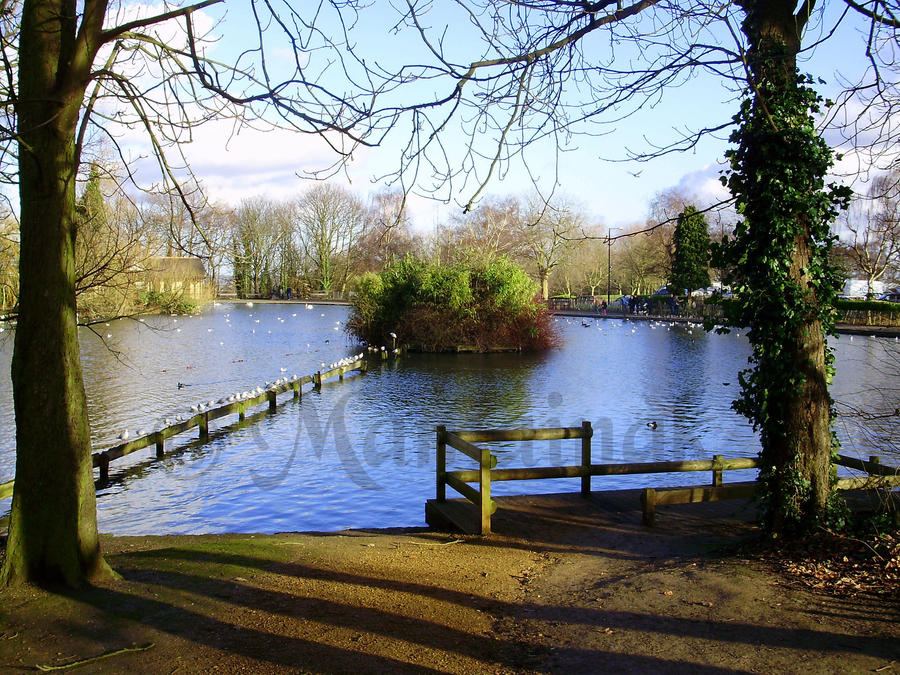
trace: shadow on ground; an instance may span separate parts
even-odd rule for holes
[[[865,597],[839,599],[785,587],[772,573],[741,557],[739,542],[755,534],[750,506],[736,502],[678,506],[659,511],[656,529],[642,527],[636,495],[596,493],[586,500],[576,495],[500,498],[491,538],[464,537],[420,529],[297,534],[106,538],[107,557],[123,579],[116,583],[66,595],[31,589],[3,593],[0,668],[11,671],[84,662],[82,672],[413,672],[645,672],[649,670],[698,673],[890,671],[900,659],[896,605],[872,605]]]

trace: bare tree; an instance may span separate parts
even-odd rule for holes
[[[646,226],[638,226],[632,229],[632,236],[625,238],[620,244],[616,257],[616,268],[623,285],[631,294],[640,295],[651,293],[665,283],[670,266],[669,237],[667,231],[656,229],[646,232]]]
[[[81,323],[90,323],[133,314],[139,302],[136,272],[143,267],[149,253],[142,239],[142,229],[135,206],[116,192],[115,182],[105,168],[96,163],[90,163],[86,184],[76,205],[76,216],[79,235],[75,243],[75,290]]]
[[[587,294],[593,296],[597,294],[599,288],[605,287],[608,272],[607,245],[601,233],[605,228],[597,226],[588,229],[589,238],[576,241],[572,250],[566,261],[566,270],[572,277],[579,291],[587,291]]]
[[[18,273],[19,239],[18,223],[8,216],[0,221],[0,309],[7,310],[14,308],[17,303],[18,293]]]
[[[848,253],[855,269],[864,276],[867,282],[867,296],[873,296],[873,284],[887,275],[895,274],[900,264],[900,169],[896,169],[890,173],[881,175],[872,181],[866,198],[855,203],[843,221],[848,233]]]
[[[420,237],[413,232],[412,221],[403,192],[399,189],[385,188],[375,193],[371,198],[364,216],[363,232],[356,242],[352,256],[354,263],[354,273],[375,272],[379,271],[386,265],[402,258],[409,253],[417,252],[421,245]]]
[[[580,208],[570,199],[558,198],[552,203],[545,202],[539,193],[534,193],[528,199],[517,227],[517,234],[521,242],[518,257],[531,267],[541,288],[542,298],[547,299],[549,295],[550,275],[557,266],[561,264],[573,245],[573,241],[587,226],[586,219]]]
[[[295,236],[308,265],[307,274],[311,287],[318,288],[327,293],[345,290],[352,266],[352,256],[359,239],[362,235],[364,220],[364,209],[359,199],[347,190],[328,183],[320,183],[310,188],[296,201],[294,217],[296,221]]]
[[[254,26],[241,25],[241,35],[251,42],[230,65],[207,57],[208,36],[198,29],[197,14],[219,3],[209,0],[174,8],[167,6],[158,14],[137,13],[126,3],[118,12],[105,0],[25,0],[3,4],[2,20],[3,113],[0,125],[0,176],[18,184],[21,232],[19,312],[12,367],[16,425],[16,474],[7,550],[0,577],[4,583],[39,581],[76,585],[90,578],[111,576],[99,550],[86,401],[78,349],[75,301],[76,178],[85,145],[95,132],[116,144],[115,128],[143,130],[164,182],[179,195],[181,182],[173,156],[196,123],[227,116],[236,123],[280,124],[298,131],[317,133],[344,158],[363,137],[350,132],[356,122],[365,129],[370,113],[371,91],[362,91],[356,100],[323,87],[327,65],[346,75],[359,70],[341,43],[355,7],[353,2],[324,3],[306,18],[284,4],[275,16],[269,3],[254,4]],[[275,76],[264,58],[265,49],[287,46],[294,59],[280,63]],[[308,55],[317,54],[315,65],[309,64]]]
[[[231,222],[232,250],[231,261],[235,274],[235,281],[239,297],[269,295],[275,281],[279,279],[278,271],[280,266],[278,256],[280,246],[284,240],[290,238],[292,232],[284,228],[282,220],[279,216],[279,205],[263,197],[247,198],[232,212],[230,218]]]
[[[482,201],[478,207],[466,213],[455,213],[440,235],[443,239],[441,258],[445,260],[451,260],[462,250],[468,251],[470,255],[491,259],[503,255],[516,256],[521,253],[522,245],[521,232],[525,209],[520,198],[512,196],[489,196]]]

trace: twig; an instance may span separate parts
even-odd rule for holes
[[[89,663],[95,662],[108,657],[124,653],[142,651],[147,650],[155,646],[155,643],[148,643],[144,645],[123,648],[106,652],[97,656],[82,659],[65,664],[57,665],[46,665],[36,664],[35,669],[42,671],[51,671],[62,670],[77,667]]]
[[[436,543],[428,542],[403,542],[412,545],[429,546],[445,546],[454,544],[463,543],[464,540],[456,539],[451,541],[443,542],[434,542]]]
[[[821,529],[831,535],[840,538],[856,542],[863,545],[867,548],[877,557],[884,562],[885,558],[875,549],[865,541],[845,534],[835,532],[828,528],[822,527]]]

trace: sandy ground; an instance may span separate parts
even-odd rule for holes
[[[578,496],[501,498],[490,538],[408,529],[299,534],[105,538],[106,557],[123,579],[107,586],[61,595],[35,589],[5,591],[0,598],[0,671],[11,672],[66,666],[81,672],[321,672],[574,673],[612,672],[759,673],[900,672],[900,603],[896,597],[835,596],[797,586],[754,556],[742,553],[741,542],[757,534],[747,505],[737,502],[661,507],[655,528],[643,528],[635,495],[597,493],[585,501]]]

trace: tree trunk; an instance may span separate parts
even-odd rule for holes
[[[75,37],[75,2],[33,0],[24,2],[20,42],[18,119],[20,168],[19,185],[21,215],[20,302],[12,366],[12,375],[16,425],[16,475],[6,557],[0,577],[6,583],[36,582],[74,586],[111,573],[99,552],[89,426],[79,353],[74,285],[74,221],[77,162],[74,139],[86,78],[73,76],[73,63],[80,63]]]
[[[749,41],[748,57],[754,89],[752,114],[766,121],[765,142],[746,141],[745,166],[758,167],[780,163],[782,175],[776,189],[769,183],[758,183],[760,192],[747,198],[746,216],[753,241],[759,242],[754,263],[759,284],[750,283],[750,293],[773,295],[765,311],[772,313],[771,324],[751,326],[751,340],[760,345],[771,338],[763,333],[778,333],[770,327],[791,326],[774,350],[756,352],[756,367],[762,382],[773,373],[789,372],[794,384],[771,381],[772,387],[761,386],[767,401],[757,421],[771,416],[774,422],[761,422],[763,446],[761,456],[765,468],[761,480],[768,481],[765,494],[769,528],[777,533],[795,525],[812,525],[824,515],[831,491],[830,470],[832,446],[831,417],[826,348],[820,316],[821,299],[818,281],[809,277],[810,258],[817,243],[811,229],[810,215],[802,210],[786,211],[798,201],[787,193],[792,190],[809,193],[822,190],[822,184],[809,179],[804,166],[786,167],[792,161],[802,164],[804,159],[791,154],[789,143],[770,139],[787,138],[791,123],[772,112],[779,99],[796,100],[799,89],[795,60],[800,48],[802,26],[791,10],[797,5],[779,0],[744,0],[740,3],[747,15],[742,28]],[[770,284],[758,261],[768,258],[783,260],[783,249],[775,242],[786,241],[782,230],[778,230],[777,221],[795,223],[787,279],[810,310],[797,320],[795,307],[788,307],[787,292]],[[760,357],[761,353],[778,353],[777,360]],[[781,191],[777,199],[772,196],[772,189]],[[769,100],[760,91],[771,91]]]

